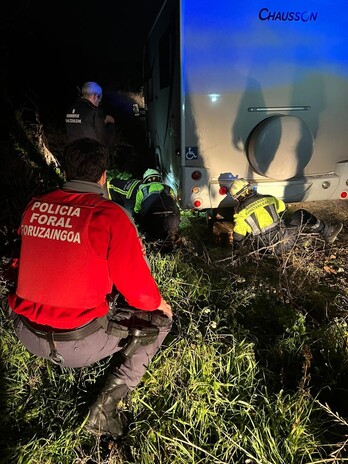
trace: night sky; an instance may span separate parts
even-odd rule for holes
[[[38,103],[59,113],[77,97],[77,86],[88,80],[94,80],[101,84],[104,90],[112,89],[139,90],[142,83],[142,56],[144,42],[164,0],[129,0],[122,2],[115,0],[71,0],[67,1],[15,0],[3,7],[0,23],[1,45],[1,73],[12,94],[20,98],[23,90],[31,92]]]

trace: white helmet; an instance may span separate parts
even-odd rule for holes
[[[155,169],[148,169],[144,172],[143,177],[143,181],[144,183],[157,182],[161,182],[162,178],[160,172]]]
[[[237,199],[246,195],[250,189],[251,183],[242,178],[241,179],[237,179],[231,183],[230,189],[230,193],[233,198]]]

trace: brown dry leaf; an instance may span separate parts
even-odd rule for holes
[[[325,265],[323,268],[325,272],[332,274],[336,274],[338,272],[335,269],[330,266]]]

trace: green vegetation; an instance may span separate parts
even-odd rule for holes
[[[15,464],[308,464],[348,462],[348,331],[347,250],[337,245],[327,248],[320,240],[299,238],[300,245],[283,257],[247,253],[237,258],[230,248],[217,247],[202,215],[182,213],[182,242],[170,255],[148,249],[151,266],[164,296],[172,305],[176,318],[172,332],[150,366],[143,380],[124,405],[130,420],[129,433],[118,443],[88,435],[83,427],[89,403],[97,390],[110,363],[110,358],[84,369],[63,369],[29,354],[13,335],[13,324],[1,311],[0,328],[0,463]],[[1,296],[5,295],[10,287],[5,273],[1,273],[0,286]],[[40,179],[51,179],[51,170],[40,166]],[[2,256],[2,270],[8,266],[8,256]],[[19,211],[8,224],[19,222]],[[14,156],[27,156],[23,150]]]

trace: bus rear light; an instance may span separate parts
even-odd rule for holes
[[[193,204],[194,207],[197,208],[201,207],[202,204],[200,200],[195,200]]]
[[[191,178],[196,181],[201,179],[202,177],[202,173],[199,171],[193,171],[191,175]]]
[[[200,190],[200,188],[196,186],[192,188],[192,193],[195,194],[199,194]]]
[[[221,186],[219,189],[219,194],[222,195],[227,195],[228,191],[228,188],[225,186]]]
[[[342,191],[340,195],[342,199],[346,199],[348,194],[346,191]]]

